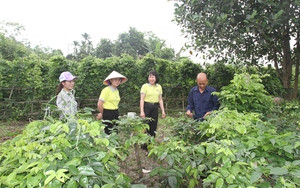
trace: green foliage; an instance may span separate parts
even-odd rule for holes
[[[265,113],[271,110],[273,105],[273,101],[271,96],[268,96],[266,91],[265,91],[264,87],[261,83],[261,76],[254,74],[251,75],[247,73],[241,74],[235,74],[233,80],[231,80],[231,84],[223,87],[221,92],[216,92],[216,95],[218,95],[221,106],[220,108],[227,108],[232,110],[236,110],[240,112],[254,112]]]
[[[105,39],[101,38],[99,43],[98,43],[94,53],[97,58],[101,58],[104,59],[110,57],[112,57],[113,53],[113,46],[114,44],[109,40],[111,39]]]
[[[91,109],[86,108],[74,117],[70,117],[63,121],[59,121],[49,116],[44,121],[34,121],[28,124],[23,132],[14,138],[0,145],[0,187],[123,187],[145,187],[139,184],[131,184],[131,179],[126,175],[120,171],[119,160],[125,161],[129,154],[128,151],[134,148],[137,153],[136,146],[142,144],[148,143],[153,146],[153,139],[143,131],[149,126],[145,123],[150,119],[132,118],[121,116],[117,123],[118,132],[114,131],[109,136],[105,134],[104,129],[105,125],[100,121],[96,121],[91,118]]]
[[[0,157],[1,164],[0,173],[0,187],[6,186],[13,187],[39,187],[43,186],[58,187],[75,187],[102,186],[129,187],[130,180],[126,175],[119,172],[118,160],[114,156],[121,156],[117,149],[118,145],[116,141],[117,137],[113,135],[108,139],[103,131],[104,125],[98,121],[91,121],[81,119],[64,123],[60,121],[51,122],[47,121],[35,121],[30,123],[23,132],[12,140],[5,143],[1,146]]]
[[[120,56],[123,54],[127,54],[131,56],[136,58],[139,55],[145,55],[149,52],[148,51],[145,47],[146,46],[146,42],[144,38],[144,33],[140,32],[135,28],[130,27],[128,33],[123,33],[119,34],[117,41],[115,43],[115,49],[114,53],[116,56]]]
[[[209,85],[214,87],[218,91],[222,90],[221,89],[221,87],[229,85],[231,80],[233,79],[235,71],[233,66],[229,64],[230,65],[226,65],[223,61],[219,61],[213,64],[207,64],[205,70],[209,80]]]
[[[260,115],[256,113],[240,113],[235,110],[230,110],[225,108],[212,114],[203,122],[193,123],[185,117],[173,118],[169,118],[164,121],[170,131],[159,146],[153,147],[150,153],[158,158],[164,164],[152,170],[150,175],[155,176],[159,176],[165,180],[165,184],[174,187],[262,187],[298,187],[300,183],[298,178],[299,174],[299,134],[292,131],[277,131],[277,126],[268,122],[263,122]],[[189,140],[187,134],[191,135]]]
[[[12,60],[23,57],[30,53],[30,52],[22,43],[14,41],[13,39],[7,38],[3,36],[0,32],[0,57],[6,60],[12,61]]]
[[[281,85],[287,92],[285,98],[292,99],[297,97],[298,89],[298,84],[292,85],[293,81],[293,75],[299,75],[299,69],[293,69],[293,66],[299,67],[300,55],[299,45],[293,45],[299,34],[300,19],[299,15],[300,5],[298,0],[284,1],[275,1],[277,0],[264,1],[260,0],[256,1],[244,1],[234,0],[228,1],[212,0],[204,1],[198,0],[177,2],[175,1],[175,20],[182,29],[182,33],[191,41],[187,44],[187,48],[192,48],[201,53],[205,54],[208,58],[221,59],[229,63],[242,61],[244,65],[261,65],[270,63],[274,63],[274,67],[276,67],[277,76],[281,81]]]
[[[280,103],[276,104],[274,109],[268,115],[263,118],[264,120],[273,124],[276,125],[277,129],[282,132],[286,131],[290,131],[292,132],[296,130],[299,130],[300,126],[299,115],[300,114],[299,101],[283,101]]]

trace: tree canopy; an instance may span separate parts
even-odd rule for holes
[[[210,58],[222,59],[231,62],[242,61],[246,64],[257,65],[267,64],[272,62],[282,83],[282,85],[286,92],[286,98],[296,98],[298,90],[298,78],[299,72],[300,50],[299,38],[300,32],[300,0],[279,1],[271,0],[266,1],[260,0],[199,0],[189,1],[183,0],[179,2],[175,2],[175,21],[182,27],[182,31],[190,41],[186,46],[200,52],[204,53]]]

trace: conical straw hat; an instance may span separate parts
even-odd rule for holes
[[[121,84],[126,82],[127,80],[127,78],[123,75],[115,71],[114,70],[111,74],[110,72],[110,75],[106,77],[106,78],[103,82],[104,85],[109,85],[109,80],[113,78],[121,78],[122,79]]]

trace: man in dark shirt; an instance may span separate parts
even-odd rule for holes
[[[197,76],[197,84],[198,86],[193,87],[190,91],[188,97],[188,104],[186,114],[190,117],[194,116],[192,117],[196,120],[199,121],[203,121],[207,115],[211,114],[212,110],[217,110],[219,107],[218,97],[215,95],[211,95],[213,94],[211,93],[216,91],[216,89],[210,86],[207,86],[208,81],[207,76],[205,73],[199,73]]]

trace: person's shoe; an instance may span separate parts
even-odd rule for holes
[[[146,150],[145,155],[148,156],[149,152],[147,151]]]

